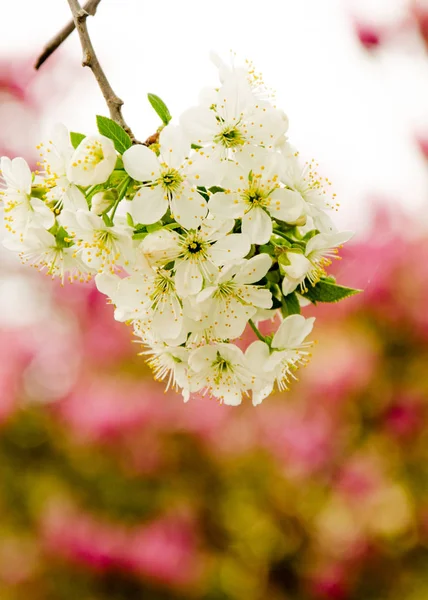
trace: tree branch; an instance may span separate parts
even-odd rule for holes
[[[80,39],[83,55],[82,66],[86,66],[91,69],[97,81],[109,109],[111,118],[123,128],[131,138],[134,143],[139,143],[136,139],[132,131],[125,121],[123,117],[121,109],[123,102],[114,92],[99,62],[92,44],[88,31],[86,21],[88,14],[80,5],[79,0],[67,0],[73,16],[73,20]]]
[[[74,31],[75,27],[74,20],[71,20],[60,32],[47,43],[42,52],[37,59],[34,67],[37,71],[44,63],[70,35]],[[94,16],[101,0],[88,0],[83,8],[89,15]]]

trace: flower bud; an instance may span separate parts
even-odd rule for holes
[[[300,216],[298,220],[293,223],[293,225],[298,226],[305,226],[307,221],[307,215],[305,214],[301,216]]]
[[[91,212],[97,215],[100,215],[104,213],[110,208],[112,207],[117,197],[117,193],[116,190],[105,190],[107,191],[102,191],[95,194],[92,199]]]

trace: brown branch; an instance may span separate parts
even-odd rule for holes
[[[74,20],[71,20],[60,32],[47,43],[42,52],[35,63],[34,67],[37,71],[44,63],[70,35],[74,31],[75,27]],[[101,0],[88,0],[83,8],[89,15],[94,16]]]
[[[156,132],[148,137],[143,144],[143,145],[148,146],[155,144],[157,144],[159,141],[159,137],[160,133],[158,132]]]
[[[139,143],[136,139],[123,117],[121,109],[123,102],[114,92],[102,68],[97,57],[88,32],[86,21],[88,14],[80,5],[79,0],[68,0],[69,5],[73,16],[74,23],[80,39],[83,55],[82,66],[86,66],[91,69],[95,77],[109,109],[111,119],[120,125],[130,136],[133,143]]]

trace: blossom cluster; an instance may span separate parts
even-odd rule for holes
[[[311,343],[304,341],[312,330],[314,319],[301,316],[300,307],[309,302],[335,302],[356,292],[339,285],[325,272],[341,245],[351,237],[350,232],[338,232],[327,212],[338,206],[313,162],[304,164],[287,139],[288,121],[251,67],[231,68],[218,61],[220,86],[202,92],[199,105],[184,112],[175,125],[164,103],[154,94],[148,98],[163,122],[158,133],[143,144],[134,143],[120,126],[106,117],[97,117],[99,134],[87,136],[69,131],[63,125],[56,126],[50,139],[39,145],[40,161],[33,173],[23,158],[1,158],[4,246],[19,253],[23,261],[62,279],[86,281],[94,277],[98,288],[115,306],[115,319],[132,324],[157,379],[166,380],[168,386],[180,388],[186,401],[192,393],[210,394],[226,404],[237,405],[251,392],[253,404],[259,404],[275,388],[286,389],[299,366],[307,363]],[[248,324],[259,338],[243,352],[238,341]],[[274,335],[263,336],[257,322],[268,319],[280,324]]]

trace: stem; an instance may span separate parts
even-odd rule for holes
[[[286,240],[290,242],[294,242],[294,240],[290,239],[286,234],[278,230],[274,229],[273,228],[273,233],[278,236],[281,237]]]
[[[71,20],[61,31],[46,44],[42,52],[37,59],[34,67],[37,71],[44,63],[71,34],[75,28],[74,20]],[[93,17],[101,0],[88,0],[82,9]]]
[[[248,323],[258,338],[260,340],[265,343],[266,343],[266,339],[261,333],[255,324],[252,319],[249,319]]]
[[[88,14],[80,5],[79,0],[67,0],[73,16],[73,20],[80,39],[83,55],[82,66],[86,66],[91,69],[95,77],[109,109],[111,119],[120,125],[128,134],[134,143],[138,143],[132,131],[124,120],[121,109],[123,102],[114,92],[103,70],[97,57],[91,41],[87,27],[86,21]]]
[[[300,240],[293,239],[287,236],[287,234],[275,229],[273,229],[273,234],[278,236],[284,239],[290,243],[291,244],[298,246],[303,249],[305,249],[306,245]]]
[[[129,176],[124,179],[118,191],[118,197],[113,206],[112,211],[110,217],[112,224],[114,223],[114,217],[120,202],[123,198],[125,195],[129,182],[131,179]]]

